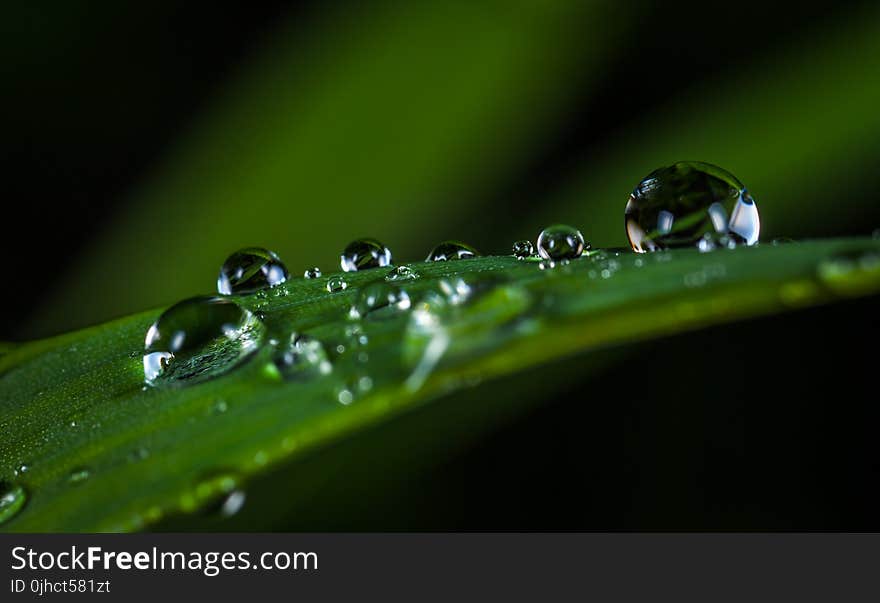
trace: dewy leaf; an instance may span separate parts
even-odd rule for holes
[[[842,239],[715,251],[679,250],[643,255],[601,249],[553,268],[535,258],[519,260],[511,256],[410,264],[408,271],[388,267],[293,281],[234,300],[261,319],[265,334],[258,349],[245,360],[212,379],[188,383],[185,378],[145,388],[142,360],[145,332],[160,312],[147,312],[60,337],[7,348],[0,362],[0,529],[19,531],[126,531],[148,528],[170,518],[179,522],[211,510],[220,515],[237,510],[250,483],[342,438],[351,439],[408,408],[449,402],[449,393],[587,350],[880,291],[880,240]],[[328,291],[328,281],[342,278],[347,287]]]

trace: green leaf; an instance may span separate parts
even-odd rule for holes
[[[264,343],[245,363],[218,378],[182,387],[143,388],[142,350],[145,331],[159,313],[151,311],[52,339],[0,348],[0,477],[10,502],[0,514],[0,529],[20,531],[126,531],[171,525],[197,527],[206,512],[221,510],[224,497],[240,490],[252,493],[248,505],[266,504],[270,489],[250,485],[284,475],[284,468],[319,448],[359,438],[366,428],[426,404],[448,412],[435,426],[441,435],[479,412],[483,423],[498,422],[523,403],[513,399],[464,405],[454,402],[478,383],[513,375],[541,364],[551,369],[560,358],[594,349],[740,319],[880,292],[880,240],[844,239],[701,253],[686,249],[647,255],[601,250],[553,269],[541,269],[539,261],[497,256],[451,262],[410,264],[419,278],[388,281],[389,268],[344,275],[349,287],[333,294],[326,290],[328,278],[295,280],[265,292],[235,299],[262,317],[267,333]],[[292,332],[305,333],[321,342],[333,366],[330,374],[284,379],[271,361],[276,337],[282,345]],[[412,305],[407,309],[384,307],[352,317],[367,286],[373,291],[406,291]],[[273,505],[308,506],[308,493],[293,483]]]

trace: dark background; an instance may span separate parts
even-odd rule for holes
[[[403,9],[391,3],[130,3],[90,2],[20,3],[6,7],[0,56],[5,282],[0,340],[20,340],[50,335],[209,291],[223,254],[248,243],[277,248],[294,273],[316,263],[330,273],[340,247],[355,235],[372,234],[386,240],[402,261],[418,260],[440,238],[461,238],[488,252],[506,253],[511,240],[533,236],[546,221],[572,221],[597,245],[624,245],[622,210],[629,190],[653,168],[682,159],[708,160],[728,168],[749,186],[762,212],[762,238],[866,235],[880,225],[876,182],[880,146],[880,15],[874,2],[799,4],[749,1],[719,4],[699,2],[575,3],[555,13],[500,3],[425,3]],[[625,361],[588,384],[567,373],[533,414],[431,466],[402,471],[377,494],[374,481],[341,480],[321,488],[327,503],[353,496],[367,500],[355,518],[346,504],[319,517],[286,518],[291,528],[646,529],[876,529],[878,457],[873,432],[876,298],[862,302],[682,335],[627,350]],[[632,385],[662,378],[672,385],[657,398]]]

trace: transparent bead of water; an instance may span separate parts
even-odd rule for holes
[[[320,341],[308,335],[292,334],[284,347],[278,349],[273,356],[273,361],[282,376],[286,379],[297,379],[329,374],[332,370],[332,366],[329,360],[325,349]]]
[[[350,317],[355,319],[368,317],[375,318],[388,317],[402,311],[408,310],[411,305],[410,297],[406,291],[398,287],[382,283],[373,283],[364,288],[360,293],[355,303],[350,310]]]
[[[734,245],[725,242],[724,247],[756,244],[759,238],[760,222],[756,204],[742,183],[730,173],[717,166],[700,162],[680,162],[656,170],[643,179],[631,193],[625,209],[626,232],[632,249],[637,252],[649,252],[669,248],[695,246],[707,235],[714,237],[728,236]]]
[[[515,241],[512,247],[512,254],[519,260],[523,260],[534,256],[534,246],[530,241],[526,240]]]
[[[217,282],[217,287],[220,294],[226,295],[250,293],[259,290],[273,287],[286,281],[289,276],[287,269],[275,253],[267,249],[256,247],[250,247],[238,251],[229,256],[221,267]]]
[[[27,491],[21,485],[0,481],[0,525],[5,523],[17,515],[24,507],[28,498]]]
[[[353,272],[373,268],[388,266],[392,264],[392,257],[390,249],[376,239],[365,238],[352,241],[343,251],[340,258],[340,262],[343,272]]]
[[[143,359],[145,381],[149,385],[195,382],[221,375],[235,367],[256,350],[261,342],[265,330],[261,322],[250,312],[228,299],[216,297],[196,297],[182,301],[166,310],[147,331]]]
[[[559,224],[546,227],[540,234],[537,241],[537,247],[539,255],[546,260],[556,261],[579,258],[586,249],[590,249],[590,244],[586,243],[583,236],[579,230],[568,225]]]
[[[336,276],[328,279],[326,287],[327,291],[333,293],[344,291],[347,287],[347,283],[342,277]]]
[[[441,242],[431,250],[425,261],[431,262],[457,260],[474,258],[481,254],[471,246],[459,241],[450,240]]]
[[[305,270],[304,273],[304,279],[314,279],[322,277],[322,270],[318,267],[313,267]]]
[[[413,280],[419,278],[418,273],[408,266],[402,265],[403,266],[398,266],[393,269],[385,276],[385,280],[391,282]]]

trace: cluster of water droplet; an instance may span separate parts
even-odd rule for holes
[[[196,297],[179,303],[166,310],[147,332],[143,360],[145,380],[149,386],[190,383],[221,375],[249,358],[268,338],[261,320],[269,289],[287,295],[287,287],[277,287],[290,279],[289,271],[276,253],[257,246],[233,252],[222,264],[217,281],[218,297]],[[694,245],[702,251],[756,244],[760,225],[755,203],[743,185],[732,175],[718,167],[698,162],[681,162],[651,172],[633,191],[625,207],[626,232],[634,251],[642,252]],[[410,310],[414,303],[403,285],[420,277],[411,266],[394,266],[391,250],[377,239],[361,238],[348,244],[339,256],[342,273],[354,273],[373,269],[392,268],[379,280],[361,287],[349,310],[349,319],[374,321]],[[512,254],[519,260],[536,260],[541,269],[553,268],[590,253],[591,245],[577,228],[557,223],[542,230],[535,241],[521,240],[513,243]],[[321,343],[303,334],[279,338],[286,343],[277,347],[273,362],[283,376],[329,373],[330,362]],[[433,247],[425,262],[443,262],[465,260],[480,256],[477,250],[461,241],[446,240]],[[454,307],[467,286],[442,280],[435,295]],[[344,274],[333,274],[323,285],[331,293],[345,292],[349,285]],[[253,305],[256,315],[238,303],[238,296],[254,294],[259,299]],[[603,278],[617,270],[615,261],[607,261],[597,269]],[[305,280],[322,279],[322,271],[316,266],[304,271]]]

